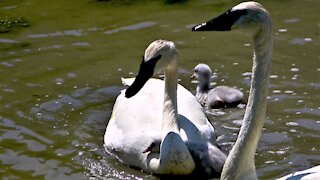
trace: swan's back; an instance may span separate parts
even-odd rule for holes
[[[161,137],[164,91],[164,81],[157,79],[149,79],[142,89],[134,96],[129,99],[125,97],[125,91],[122,91],[120,95],[117,97],[109,123],[107,127],[104,139],[106,148],[109,153],[114,155],[121,161],[126,158],[126,163],[128,163],[128,158],[133,159],[139,158],[143,159],[143,150],[147,148],[153,137]],[[182,86],[178,84],[177,94],[179,121],[179,125],[181,133],[181,137],[183,140],[204,141],[215,143],[215,136],[213,127],[209,122],[206,117],[201,106],[192,94]],[[134,80],[130,79],[123,79],[124,83],[129,85]],[[141,164],[129,164],[130,165],[141,167]],[[144,141],[140,141],[143,137]],[[108,149],[108,147],[112,147],[112,149]],[[139,162],[131,162],[135,163]]]
[[[142,128],[140,123],[144,123],[143,127],[149,126],[153,129],[161,130],[162,115],[164,94],[164,80],[152,79],[148,80],[146,84],[136,96],[129,98],[124,98],[124,91],[119,95],[114,106],[113,111],[112,118],[116,117],[117,122],[116,123],[119,128],[127,132],[131,130],[137,130],[134,128]],[[178,84],[177,92],[178,110],[178,114],[183,116],[197,126],[208,125],[208,121],[205,115],[201,106],[195,98],[192,93],[182,86]],[[133,77],[128,79],[123,79],[123,81],[126,85],[130,85],[133,81]]]
[[[243,97],[243,93],[239,90],[231,87],[225,86],[217,86],[209,91],[207,95],[207,102],[209,107],[213,107],[216,106],[218,101],[222,101],[222,103],[226,106],[234,106],[238,104],[242,101]]]

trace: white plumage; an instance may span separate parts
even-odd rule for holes
[[[223,168],[221,179],[228,179],[233,180],[242,179],[246,180],[257,179],[257,176],[255,168],[254,157],[263,126],[266,114],[267,98],[269,76],[271,69],[271,59],[273,43],[272,36],[272,25],[269,13],[258,2],[243,2],[230,9],[223,14],[205,23],[200,24],[194,27],[192,31],[222,31],[239,30],[248,34],[253,38],[254,52],[251,86],[250,89],[249,98],[244,118],[237,140],[229,154]],[[283,178],[285,179],[305,179],[316,180],[320,179],[320,166],[315,167],[304,171],[294,173]]]
[[[123,83],[130,86],[127,90],[123,90],[117,98],[113,108],[113,111],[104,136],[105,147],[108,153],[114,156],[122,162],[128,165],[140,168],[148,172],[160,174],[192,174],[197,168],[197,159],[193,158],[186,144],[187,141],[193,141],[204,145],[205,147],[208,143],[212,146],[215,142],[215,136],[214,129],[206,117],[201,106],[190,92],[182,86],[177,84],[177,68],[178,54],[173,42],[162,40],[157,40],[150,44],[146,50],[145,55],[136,79],[122,79]],[[165,80],[153,79],[149,79],[144,76],[150,76],[157,70],[165,70]],[[159,152],[145,151],[156,139],[161,139],[161,145]],[[221,156],[219,162],[220,173],[226,156],[219,150]]]

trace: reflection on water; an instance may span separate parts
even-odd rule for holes
[[[157,22],[142,22],[140,23],[131,25],[119,28],[113,30],[109,30],[104,32],[106,34],[111,34],[116,33],[122,30],[137,30],[153,26],[157,24]]]
[[[180,53],[179,82],[194,93],[196,85],[189,78],[195,65],[201,62],[210,65],[213,70],[213,85],[227,85],[240,88],[247,96],[250,82],[252,57],[251,43],[249,39],[241,34],[205,33],[191,33],[190,28],[196,23],[207,19],[232,6],[235,2],[205,1],[192,1],[182,4],[168,5],[155,1],[125,5],[114,5],[101,1],[88,2],[58,1],[46,1],[45,7],[41,1],[26,1],[20,2],[0,1],[0,9],[8,19],[22,17],[29,21],[30,27],[14,28],[9,33],[0,33],[0,176],[9,179],[21,178],[26,179],[42,178],[49,179],[104,179],[108,178],[123,179],[158,179],[158,177],[127,167],[105,153],[103,146],[103,136],[116,97],[125,87],[121,85],[120,77],[133,77],[138,69],[141,57],[147,45],[154,40],[160,38],[175,41]],[[274,49],[272,74],[270,79],[267,117],[256,155],[256,164],[258,176],[262,179],[270,179],[319,164],[320,160],[320,134],[319,79],[320,75],[319,58],[319,26],[315,12],[319,12],[319,7],[314,6],[315,0],[300,1],[296,0],[288,2],[265,2],[264,6],[271,11],[274,24]],[[218,144],[226,154],[231,148],[237,137],[245,110],[245,104],[238,108],[218,110],[207,110],[207,115],[215,127],[218,134]]]
[[[8,44],[17,43],[17,41],[10,39],[0,39],[0,43]]]

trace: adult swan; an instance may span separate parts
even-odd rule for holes
[[[200,24],[192,28],[193,31],[227,31],[239,29],[249,33],[253,38],[254,43],[253,71],[248,102],[243,122],[236,142],[228,156],[222,171],[221,179],[230,179],[234,180],[239,179],[257,179],[255,168],[254,159],[255,153],[264,123],[266,111],[267,99],[268,84],[271,66],[272,42],[272,26],[269,14],[258,2],[244,2],[237,5],[223,14],[205,23]],[[303,174],[296,173],[285,178],[291,179],[294,175],[298,179],[308,176],[315,179],[320,176],[320,166],[311,169]]]
[[[105,146],[106,151],[125,164],[139,168],[147,172],[159,174],[190,174],[196,172],[200,172],[213,177],[219,177],[226,157],[218,148],[212,145],[215,141],[215,136],[213,127],[207,119],[203,111],[201,106],[190,92],[180,85],[177,85],[178,77],[177,71],[178,65],[178,52],[173,42],[162,40],[158,40],[151,43],[147,48],[137,76],[133,83],[130,79],[123,79],[125,84],[132,84],[129,88],[118,96],[113,109],[112,115],[106,130],[104,138]],[[165,80],[149,79],[157,70],[164,70],[165,76]],[[155,150],[156,144],[158,144],[158,150]]]

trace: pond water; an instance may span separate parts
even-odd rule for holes
[[[103,146],[103,137],[115,100],[121,89],[125,88],[120,81],[120,77],[132,77],[137,73],[144,50],[152,41],[160,38],[174,41],[180,53],[180,67],[179,71],[180,83],[193,92],[196,85],[190,82],[189,78],[195,65],[200,62],[209,64],[218,77],[216,84],[237,87],[244,91],[246,99],[248,94],[252,61],[252,47],[250,38],[240,33],[216,33],[212,32],[194,33],[189,29],[195,24],[208,20],[234,5],[240,1],[222,1],[198,0],[175,4],[166,4],[161,1],[137,1],[55,0],[2,0],[0,4],[0,71],[0,175],[3,179],[100,179],[108,178],[123,179],[157,179],[158,177],[127,167],[105,153]],[[256,166],[259,179],[271,179],[320,164],[320,47],[319,31],[320,27],[320,5],[318,0],[271,1],[262,2],[264,6],[271,13],[273,20],[274,47],[272,72],[270,84],[267,117],[256,155]],[[245,108],[224,109],[224,113],[206,113],[218,132],[218,143],[227,154],[232,145],[236,139]]]

